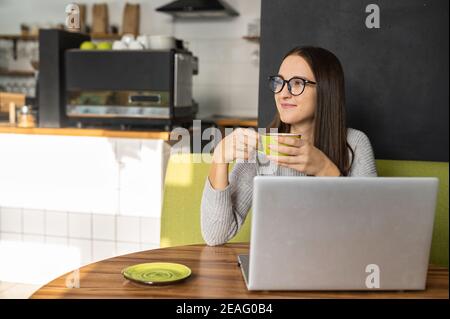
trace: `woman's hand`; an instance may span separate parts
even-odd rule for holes
[[[273,151],[287,154],[290,156],[267,156],[270,160],[274,161],[279,165],[292,168],[308,175],[319,176],[340,176],[341,174],[337,167],[321,150],[317,148],[310,142],[308,140],[285,136],[280,136],[275,138],[278,144],[276,145],[269,145],[269,148]]]
[[[216,147],[214,151],[213,158],[213,162],[218,164],[221,163],[229,163],[237,159],[248,160],[257,147],[258,143],[258,135],[256,131],[252,129],[237,128],[231,133],[221,140]]]

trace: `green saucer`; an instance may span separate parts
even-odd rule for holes
[[[156,262],[152,263],[146,263],[133,265],[126,268],[121,271],[124,277],[132,281],[147,284],[167,284],[177,282],[185,279],[191,275],[191,269],[184,265],[175,263]]]

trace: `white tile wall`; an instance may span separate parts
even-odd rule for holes
[[[3,207],[0,211],[1,215],[0,221],[1,220],[0,226],[1,228],[0,230],[3,232],[11,232],[22,233],[23,228],[21,227],[23,226],[22,221],[22,209],[18,208],[7,208]]]
[[[244,84],[238,87],[234,86],[232,88],[237,94],[230,96],[230,103],[235,109],[239,109],[243,114],[252,112],[253,105],[258,102],[257,96],[250,94],[246,94],[252,91],[253,87],[250,85],[246,85]]]
[[[8,280],[28,284],[45,283],[56,277],[85,264],[112,257],[139,251],[159,248],[160,224],[160,218],[78,213],[70,213],[55,211],[46,211],[0,207],[1,223],[8,231],[0,230],[0,260],[7,260],[7,264],[2,264],[3,269],[21,269],[21,254],[33,254],[37,251],[41,252],[43,257],[35,265],[36,270],[32,276],[21,277],[9,271],[4,275],[0,270],[0,282]]]
[[[93,239],[100,240],[115,240],[116,234],[116,217],[112,215],[93,215]]]
[[[121,242],[117,242],[117,253],[118,255],[122,255],[131,253],[136,252],[141,250],[140,248],[140,244],[136,243]]]
[[[3,241],[22,241],[23,234],[19,233],[11,233],[4,232],[0,233],[0,240]]]
[[[25,209],[23,211],[23,232],[27,234],[39,234],[43,235],[45,232],[45,211],[41,210]]]
[[[34,235],[24,234],[23,237],[22,241],[24,242],[35,243],[44,243],[45,241],[45,236],[41,235]]]
[[[48,244],[64,246],[67,246],[69,241],[69,238],[67,237],[45,236],[45,242]]]
[[[89,239],[92,238],[92,214],[85,214],[69,213],[69,236],[75,238],[85,238]]]
[[[160,235],[160,218],[152,217],[124,216],[97,214],[69,213],[53,211],[45,212],[37,210],[24,210],[2,207],[0,211],[2,223],[4,227],[0,233],[1,238],[4,240],[8,239],[44,242],[59,244],[67,244],[67,242],[76,239],[84,239],[94,241],[103,242],[139,244],[145,243],[159,247]]]
[[[219,85],[225,90],[231,85],[232,77],[235,75],[230,72],[234,65],[229,61],[213,61],[199,60],[199,67],[200,71],[197,77],[196,75],[193,80],[195,85]],[[227,72],[222,72],[225,70],[230,70]]]
[[[92,254],[92,240],[84,239],[79,239],[69,238],[69,247],[71,247],[77,249],[80,255],[80,265],[84,265],[89,263],[93,261]]]
[[[116,244],[114,241],[110,241],[94,240],[93,243],[93,261],[96,261],[104,259],[109,258],[116,255]]]
[[[126,242],[139,243],[140,241],[140,217],[122,216],[117,216],[117,240],[122,242]]]
[[[46,225],[45,227],[46,231],[46,235],[49,236],[60,236],[67,237],[68,235],[68,213],[64,212],[52,211],[46,211],[46,219],[45,217]]]
[[[246,89],[246,95],[253,95],[254,89],[258,87],[258,81],[255,81],[255,79],[258,79],[259,73],[258,69],[249,64],[245,63],[234,63],[230,65],[230,70],[229,68],[230,78],[230,86],[239,88],[245,85]],[[233,94],[232,98],[241,96],[241,94]]]
[[[199,74],[194,77],[194,98],[199,104],[199,117],[217,114],[232,116],[257,117],[259,70],[259,44],[247,41],[241,38],[247,34],[247,25],[254,19],[260,17],[261,0],[248,0],[244,1],[234,0],[227,1],[240,13],[239,17],[226,21],[222,20],[212,21],[177,21],[174,25],[174,33],[176,37],[182,38],[187,41],[192,52],[199,57]],[[234,101],[242,99],[246,103],[244,107]],[[241,85],[245,85],[245,93],[242,92]]]
[[[149,218],[141,217],[140,224],[141,243],[142,242],[151,243],[155,243],[159,242],[160,236],[160,219],[154,218]]]
[[[203,114],[199,116],[209,116],[215,114],[227,114],[224,110],[228,110],[230,103],[231,91],[229,85],[228,87],[221,84],[212,83],[209,85],[201,85],[201,84],[194,86],[193,92],[198,102],[201,106]],[[234,115],[229,113],[228,113],[228,115]]]

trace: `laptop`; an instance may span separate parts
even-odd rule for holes
[[[252,227],[249,256],[237,256],[248,290],[425,290],[438,187],[438,178],[424,178],[354,177],[350,178],[318,177],[256,176],[254,180]]]

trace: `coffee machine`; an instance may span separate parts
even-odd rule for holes
[[[192,96],[192,80],[194,75],[198,73],[198,60],[192,53],[181,47],[168,50],[82,50],[77,47],[60,49],[59,64],[61,68],[59,76],[51,78],[60,98],[58,102],[40,109],[41,126],[62,127],[95,127],[128,129],[141,128],[155,128],[171,130],[173,126],[188,126],[196,116],[197,106]],[[51,124],[46,119],[53,113],[59,114]],[[52,92],[41,92],[40,96]],[[41,55],[41,60],[48,58]]]

